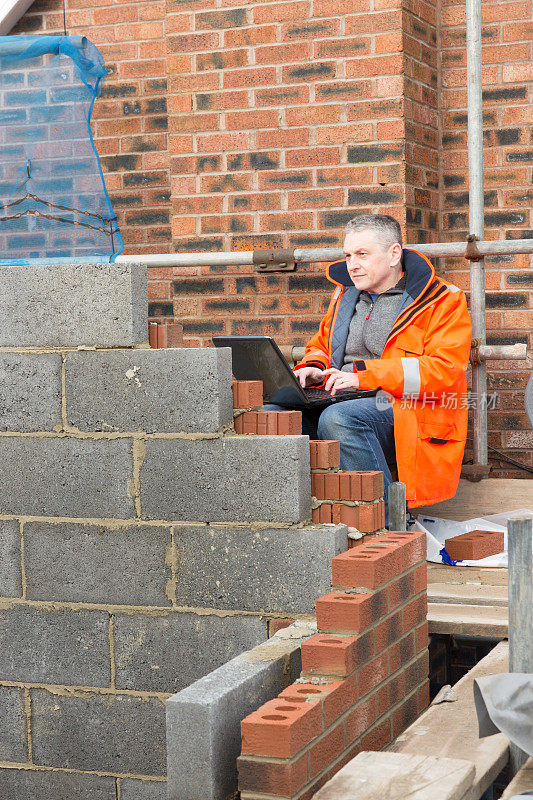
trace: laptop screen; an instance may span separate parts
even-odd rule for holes
[[[261,380],[263,384],[263,403],[279,402],[285,405],[293,399],[299,403],[306,400],[305,394],[301,388],[298,381],[273,339],[267,336],[245,336],[241,337],[227,336],[214,336],[213,341],[216,347],[231,347],[232,351],[233,373],[237,380]]]

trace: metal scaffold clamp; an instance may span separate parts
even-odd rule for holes
[[[275,250],[263,249],[253,250],[253,263],[257,271],[262,272],[295,271],[296,265],[294,254],[294,250],[290,249],[281,249]]]
[[[479,241],[479,237],[473,234],[469,234],[467,238],[467,243],[464,258],[472,262],[473,261],[481,261],[484,257],[479,251],[476,242]]]

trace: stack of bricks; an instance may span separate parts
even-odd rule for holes
[[[162,323],[154,322],[149,322],[149,346],[154,349],[168,348],[181,348],[183,345],[183,325],[167,321]]]
[[[273,796],[287,800],[307,800],[355,755],[364,750],[381,750],[402,732],[429,704],[427,610],[427,571],[425,557],[425,537],[422,533],[390,532],[376,538],[372,545],[363,545],[332,558],[334,591],[316,600],[318,633],[302,644],[302,677],[242,721],[242,754],[238,760],[241,800],[262,800]]]
[[[232,385],[234,412],[234,422],[236,434],[274,435],[300,435],[302,431],[302,414],[298,411],[266,411],[262,409],[263,403],[263,386],[262,381],[233,381]]]
[[[373,533],[383,528],[385,524],[383,472],[377,471],[340,471],[340,442],[333,440],[310,441],[311,451],[311,488],[314,506],[312,514],[313,521],[317,523],[343,523],[364,533]],[[349,539],[352,547],[357,540]]]

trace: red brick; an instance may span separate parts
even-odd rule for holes
[[[378,718],[387,712],[395,705],[400,702],[405,695],[405,683],[403,673],[399,673],[396,677],[377,689],[376,694],[376,717]]]
[[[415,655],[415,634],[413,630],[409,634],[391,646],[388,653],[389,657],[389,673],[391,674],[397,671]]]
[[[416,584],[415,588],[416,594],[427,589],[427,561],[417,567],[415,571],[415,576]]]
[[[315,525],[316,524],[320,523],[320,508],[321,507],[312,509],[312,521]]]
[[[429,655],[427,649],[422,652],[412,664],[405,668],[405,688],[406,694],[408,694],[421,684],[427,680],[429,675]]]
[[[306,673],[346,676],[353,672],[357,665],[356,658],[356,637],[346,637],[318,634],[303,642],[301,647],[302,661],[302,670]]]
[[[361,473],[361,482],[362,484],[361,499],[365,501],[375,500],[383,497],[384,491],[383,473],[379,471],[367,471]]]
[[[351,527],[359,528],[359,507],[350,506],[342,504],[334,504],[332,507],[332,521],[337,524],[341,523]]]
[[[428,623],[429,622],[425,621],[415,629],[415,633],[416,651],[417,653],[428,647]]]
[[[242,743],[242,754],[250,754],[268,756],[276,758],[288,758],[294,755],[322,732],[323,727],[322,722],[322,711],[320,705],[296,704],[292,705],[283,698],[278,698],[265,704],[257,711],[247,716],[241,723]]]
[[[453,560],[477,560],[492,555],[500,553],[504,550],[504,532],[475,530],[458,536],[445,540],[445,547],[448,553]]]
[[[388,612],[386,592],[378,592],[371,594],[352,594],[332,592],[316,600],[317,623],[319,631],[360,633],[382,616]]]
[[[335,720],[351,708],[357,699],[357,688],[356,673],[340,681],[330,684],[330,690],[323,698],[324,724],[326,728]]]
[[[395,549],[364,544],[359,547],[352,549],[333,558],[332,563],[333,585],[338,586],[376,588],[398,575],[400,571],[400,552]]]
[[[420,714],[429,706],[430,702],[430,683],[428,678],[417,691],[418,709],[418,713]]]
[[[400,735],[418,716],[418,700],[416,692],[410,697],[397,709],[392,713],[392,734],[394,738]]]
[[[359,702],[346,718],[345,722],[346,730],[346,743],[350,744],[360,737],[374,722],[376,717],[375,706],[375,696],[374,695]]]
[[[312,674],[339,675],[344,677],[350,674],[357,667],[367,663],[372,657],[374,653],[374,632],[370,630],[360,636],[345,636],[321,634],[312,637],[302,644],[302,668],[304,672]]]
[[[402,611],[401,609],[375,626],[375,651],[378,653],[389,647],[393,643],[400,638],[403,632],[402,625]]]
[[[328,469],[338,467],[340,463],[340,442],[335,440],[310,440],[311,469]]]
[[[339,474],[340,500],[360,501],[362,498],[362,487],[361,482],[363,473],[359,471],[341,471]]]
[[[379,539],[385,544],[395,544],[401,547],[402,557],[402,569],[406,570],[415,564],[426,560],[426,534],[423,532],[415,532],[390,531]]]
[[[269,620],[268,627],[268,634],[270,638],[280,630],[281,630],[291,625],[295,621],[292,619],[277,618]]]
[[[415,571],[404,573],[388,587],[389,607],[393,609],[404,603],[416,594],[416,588]]]
[[[372,503],[363,503],[358,506],[358,523],[356,527],[362,532],[369,533],[377,531],[380,528],[381,512],[378,504]]]
[[[427,597],[426,593],[423,593],[410,602],[402,609],[403,623],[402,621],[404,633],[411,629],[426,621],[427,615]]]
[[[358,678],[358,694],[360,697],[368,693],[387,678],[389,674],[388,652],[384,652],[372,661],[363,666],[359,669],[357,674]]]
[[[344,726],[342,723],[329,732],[314,745],[311,748],[309,752],[309,768],[310,778],[314,777],[325,769],[341,754],[344,748]]]
[[[339,473],[329,473],[324,475],[325,495],[326,499],[331,500],[337,500],[341,499],[339,495]]]
[[[392,740],[391,727],[391,719],[386,719],[377,725],[368,733],[362,738],[361,743],[362,750],[367,751],[376,751],[381,750]]]
[[[279,435],[290,435],[288,434],[299,435],[302,431],[302,412],[298,411],[281,411],[279,412],[275,412],[277,415],[277,431]]]
[[[312,496],[317,499],[321,500],[325,499],[325,474],[321,473],[312,473],[311,476],[311,488]]]
[[[326,503],[322,503],[319,509],[319,519],[320,523],[327,524],[332,523],[332,506]]]
[[[245,434],[257,434],[257,427],[258,413],[253,411],[246,411],[241,416],[243,419],[243,428],[242,432]]]
[[[250,756],[240,756],[237,760],[239,779],[239,788],[241,792],[266,792],[273,795],[293,796],[298,793],[308,781],[308,755],[306,753],[293,759],[288,763],[281,763],[256,759]]]
[[[263,406],[263,385],[262,381],[236,381],[232,386],[233,396],[234,400],[233,402],[234,408],[246,408]]]

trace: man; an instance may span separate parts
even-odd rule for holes
[[[459,478],[467,428],[466,375],[471,339],[471,326],[464,293],[436,276],[430,262],[415,250],[402,248],[401,230],[398,222],[388,215],[358,215],[345,226],[344,259],[328,266],[328,279],[336,285],[329,307],[316,335],[307,344],[303,360],[294,368],[302,386],[321,383],[334,394],[340,389],[353,388],[380,390],[376,396],[338,402],[325,408],[314,421],[308,414],[303,428],[312,435],[313,422],[319,439],[338,439],[341,443],[341,468],[345,470],[382,470],[385,478],[385,500],[391,479],[390,466],[397,462],[399,480],[406,484],[407,500],[410,507],[435,503],[454,496]]]

